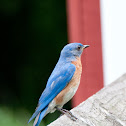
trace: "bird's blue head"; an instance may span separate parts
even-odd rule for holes
[[[88,47],[90,46],[88,45],[84,45],[80,43],[69,43],[71,44],[67,44],[62,50],[61,53],[61,57],[71,59],[69,58],[74,58],[75,60],[76,57],[80,57],[83,51],[83,49],[87,48]]]

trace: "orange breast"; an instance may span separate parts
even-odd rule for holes
[[[82,71],[82,66],[80,58],[77,58],[77,60],[72,62],[72,65],[73,63],[76,67],[76,70],[71,80],[65,88],[57,95],[54,99],[57,105],[61,105],[62,106],[63,105],[71,99],[74,95],[75,94],[80,82],[81,75]]]

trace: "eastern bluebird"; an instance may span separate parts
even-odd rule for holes
[[[81,56],[82,53],[85,48],[89,47],[89,45],[83,45],[80,43],[70,43],[72,44],[67,44],[62,50],[58,62],[55,67],[47,82],[46,88],[44,90],[39,99],[37,108],[32,116],[29,120],[28,123],[33,119],[36,117],[33,126],[39,126],[40,123],[43,118],[49,113],[51,113],[57,110],[65,114],[73,120],[74,120],[78,119],[70,112],[68,110],[62,109],[63,105],[65,104],[73,97],[77,90],[79,85],[82,71]]]

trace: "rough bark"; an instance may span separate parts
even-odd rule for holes
[[[126,74],[125,74],[108,86],[105,87],[82,103],[76,107],[71,110],[71,111],[78,119],[77,121],[73,121],[71,120],[65,115],[62,116],[47,126],[126,126]]]

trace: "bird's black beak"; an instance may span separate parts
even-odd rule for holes
[[[84,49],[90,46],[88,45],[84,45],[83,49],[84,47]]]

